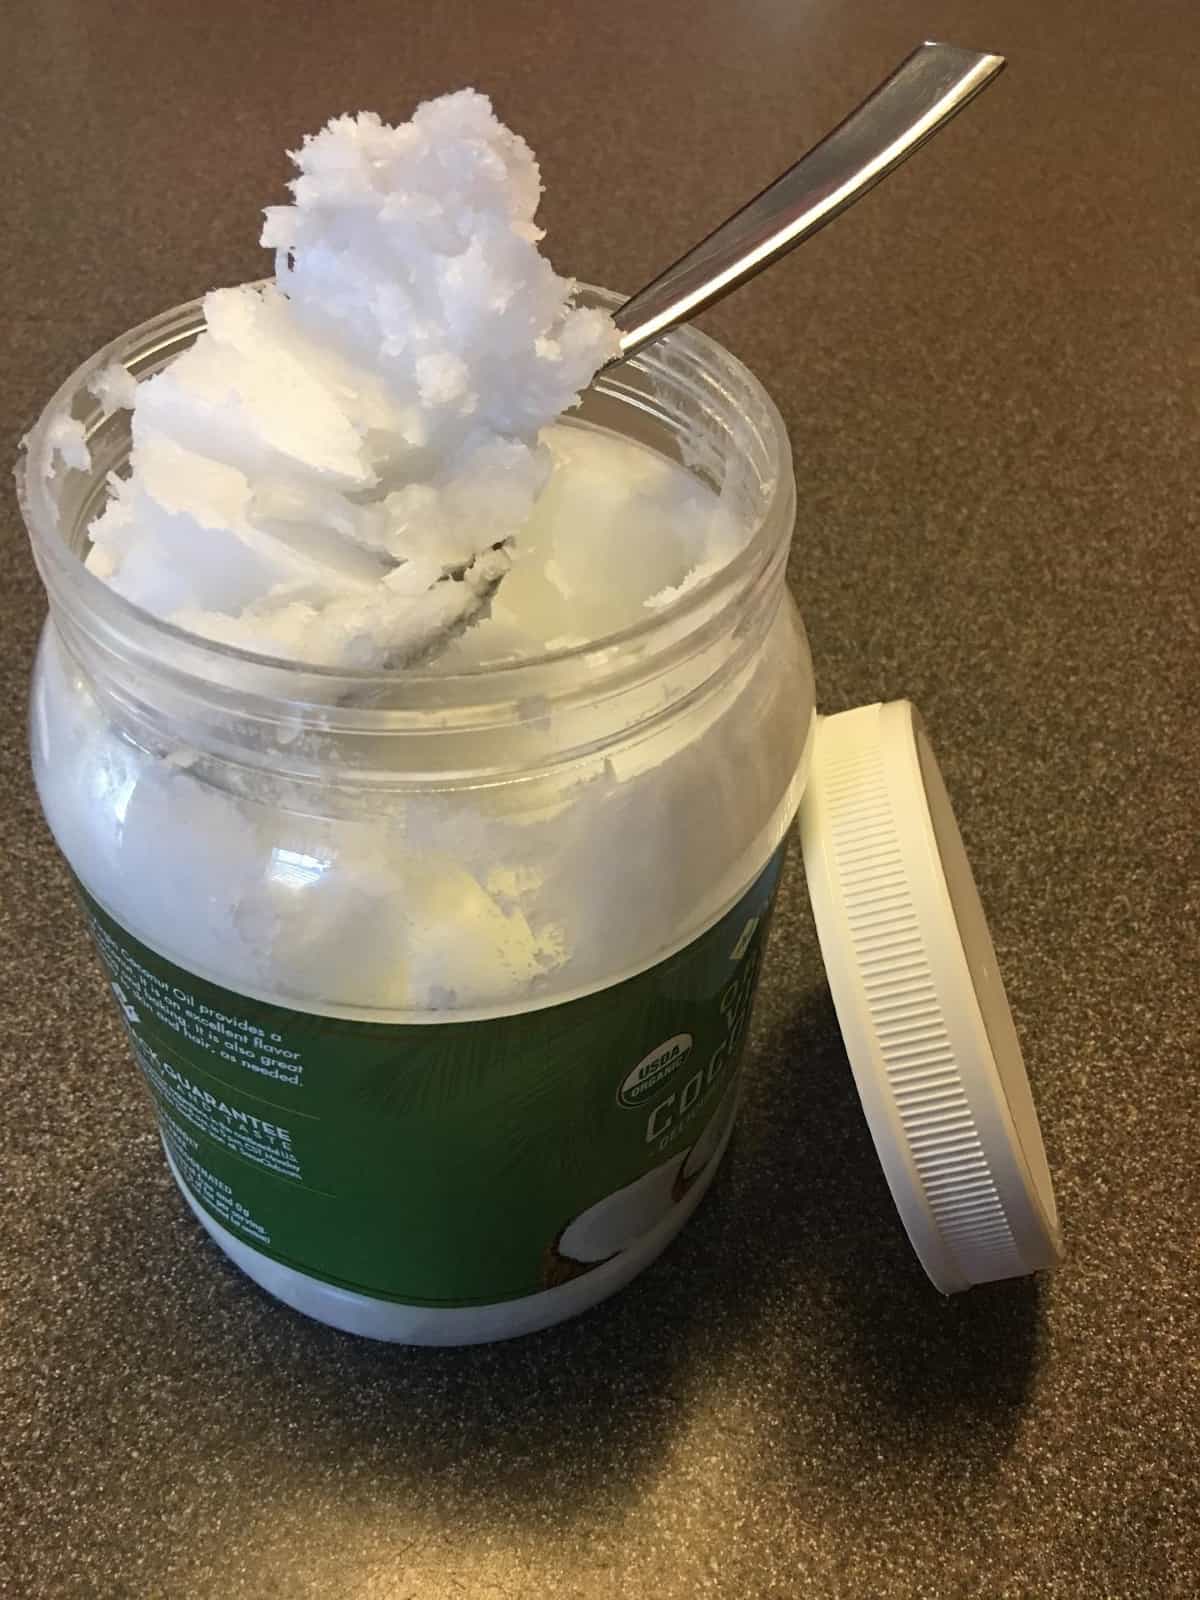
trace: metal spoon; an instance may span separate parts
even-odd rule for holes
[[[726,294],[801,243],[858,200],[945,125],[1004,69],[1004,57],[928,41],[913,51],[883,83],[835,129],[775,181],[620,308],[613,317],[621,336],[621,350],[601,370],[610,370]],[[500,569],[478,584],[471,603],[449,628],[431,637],[398,666],[427,662],[486,614],[505,573]],[[496,569],[500,544],[441,581],[462,581],[475,564],[489,560]]]
[[[862,197],[946,124],[1001,72],[1005,58],[929,41],[916,48],[854,112],[788,170],[619,309],[614,319],[621,334],[621,350],[607,366],[622,362],[673,327],[690,319],[802,242]]]

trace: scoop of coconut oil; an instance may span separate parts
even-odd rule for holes
[[[295,660],[364,668],[402,660],[453,626],[506,571],[513,544],[555,465],[538,433],[568,407],[618,345],[608,313],[572,304],[573,282],[558,276],[538,251],[539,169],[526,143],[499,124],[485,96],[466,90],[422,105],[409,123],[392,128],[370,113],[336,118],[296,152],[291,204],[268,208],[261,241],[277,255],[274,283],[215,290],[204,301],[205,332],[167,368],[132,391],[116,374],[100,379],[111,402],[133,406],[129,472],[113,480],[108,504],[91,528],[90,568],[135,603],[204,637]]]
[[[433,629],[450,641],[427,670],[451,677],[487,673],[609,638],[658,615],[735,556],[750,534],[739,500],[643,445],[572,419],[570,407],[617,345],[608,313],[581,306],[538,250],[539,169],[526,143],[499,124],[485,97],[469,89],[426,104],[398,128],[368,114],[336,119],[296,151],[291,204],[268,209],[263,241],[278,256],[273,283],[213,291],[204,301],[205,331],[161,372],[135,385],[118,365],[92,385],[107,410],[130,410],[131,453],[90,528],[89,569],[130,602],[202,638],[307,666],[385,669]],[[786,741],[765,752],[759,733],[792,666],[785,636],[702,700],[627,740],[574,737],[580,755],[558,759],[556,724],[532,711],[520,734],[531,759],[519,782],[410,783],[397,753],[396,784],[354,796],[333,763],[326,794],[199,749],[182,726],[147,739],[118,725],[94,684],[51,632],[46,641],[35,723],[58,731],[39,778],[49,821],[90,890],[134,933],[184,966],[249,993],[370,1015],[509,1009],[585,991],[664,954],[727,907],[761,866],[794,812],[798,752]],[[68,466],[87,466],[84,441],[66,424],[52,443]],[[478,584],[493,585],[490,606],[453,639],[454,625],[478,600]]]

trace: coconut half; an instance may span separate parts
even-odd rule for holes
[[[731,1084],[694,1144],[622,1188],[603,1198],[569,1222],[544,1252],[542,1277],[546,1288],[573,1280],[628,1249],[662,1221],[704,1174],[719,1153],[736,1105],[737,1083]]]
[[[570,1221],[544,1253],[543,1278],[547,1287],[572,1280],[629,1248],[667,1215],[675,1201],[675,1187],[687,1153],[682,1151],[619,1190],[609,1194]]]

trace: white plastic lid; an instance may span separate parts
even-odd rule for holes
[[[944,1293],[1053,1266],[1061,1255],[1059,1227],[1048,1166],[1025,1067],[978,893],[944,784],[921,718],[909,701],[867,706],[820,721],[812,771],[800,814],[803,855],[821,946],[840,1026],[870,1130],[909,1238],[930,1280]]]

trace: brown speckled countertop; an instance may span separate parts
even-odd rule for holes
[[[826,709],[909,693],[929,720],[978,870],[1041,1108],[1071,1254],[1055,1278],[938,1299],[910,1255],[872,1153],[839,1043],[798,871],[789,876],[753,1034],[745,1118],[723,1174],[680,1242],[630,1290],[577,1323],[509,1346],[439,1353],[377,1347],[317,1327],[265,1300],[208,1244],[169,1182],[146,1106],[25,774],[23,698],[43,603],[10,494],[4,498],[0,1158],[0,1593],[8,1600],[360,1600],[911,1597],[1192,1597],[1200,1590],[1199,1107],[1196,1088],[1197,480],[1200,475],[1200,131],[1194,86],[1200,23],[1191,0],[896,0],[425,4],[46,0],[0,18],[3,106],[0,398],[4,460],[55,384],[92,348],[162,307],[260,271],[256,215],[286,177],[282,150],[335,111],[368,107],[401,118],[419,97],[475,81],[543,157],[552,257],[582,278],[632,288],[832,123],[923,34],[1004,51],[1011,71],[958,125],[856,211],[708,319],[775,393],[795,440],[801,505],[793,568]]]

